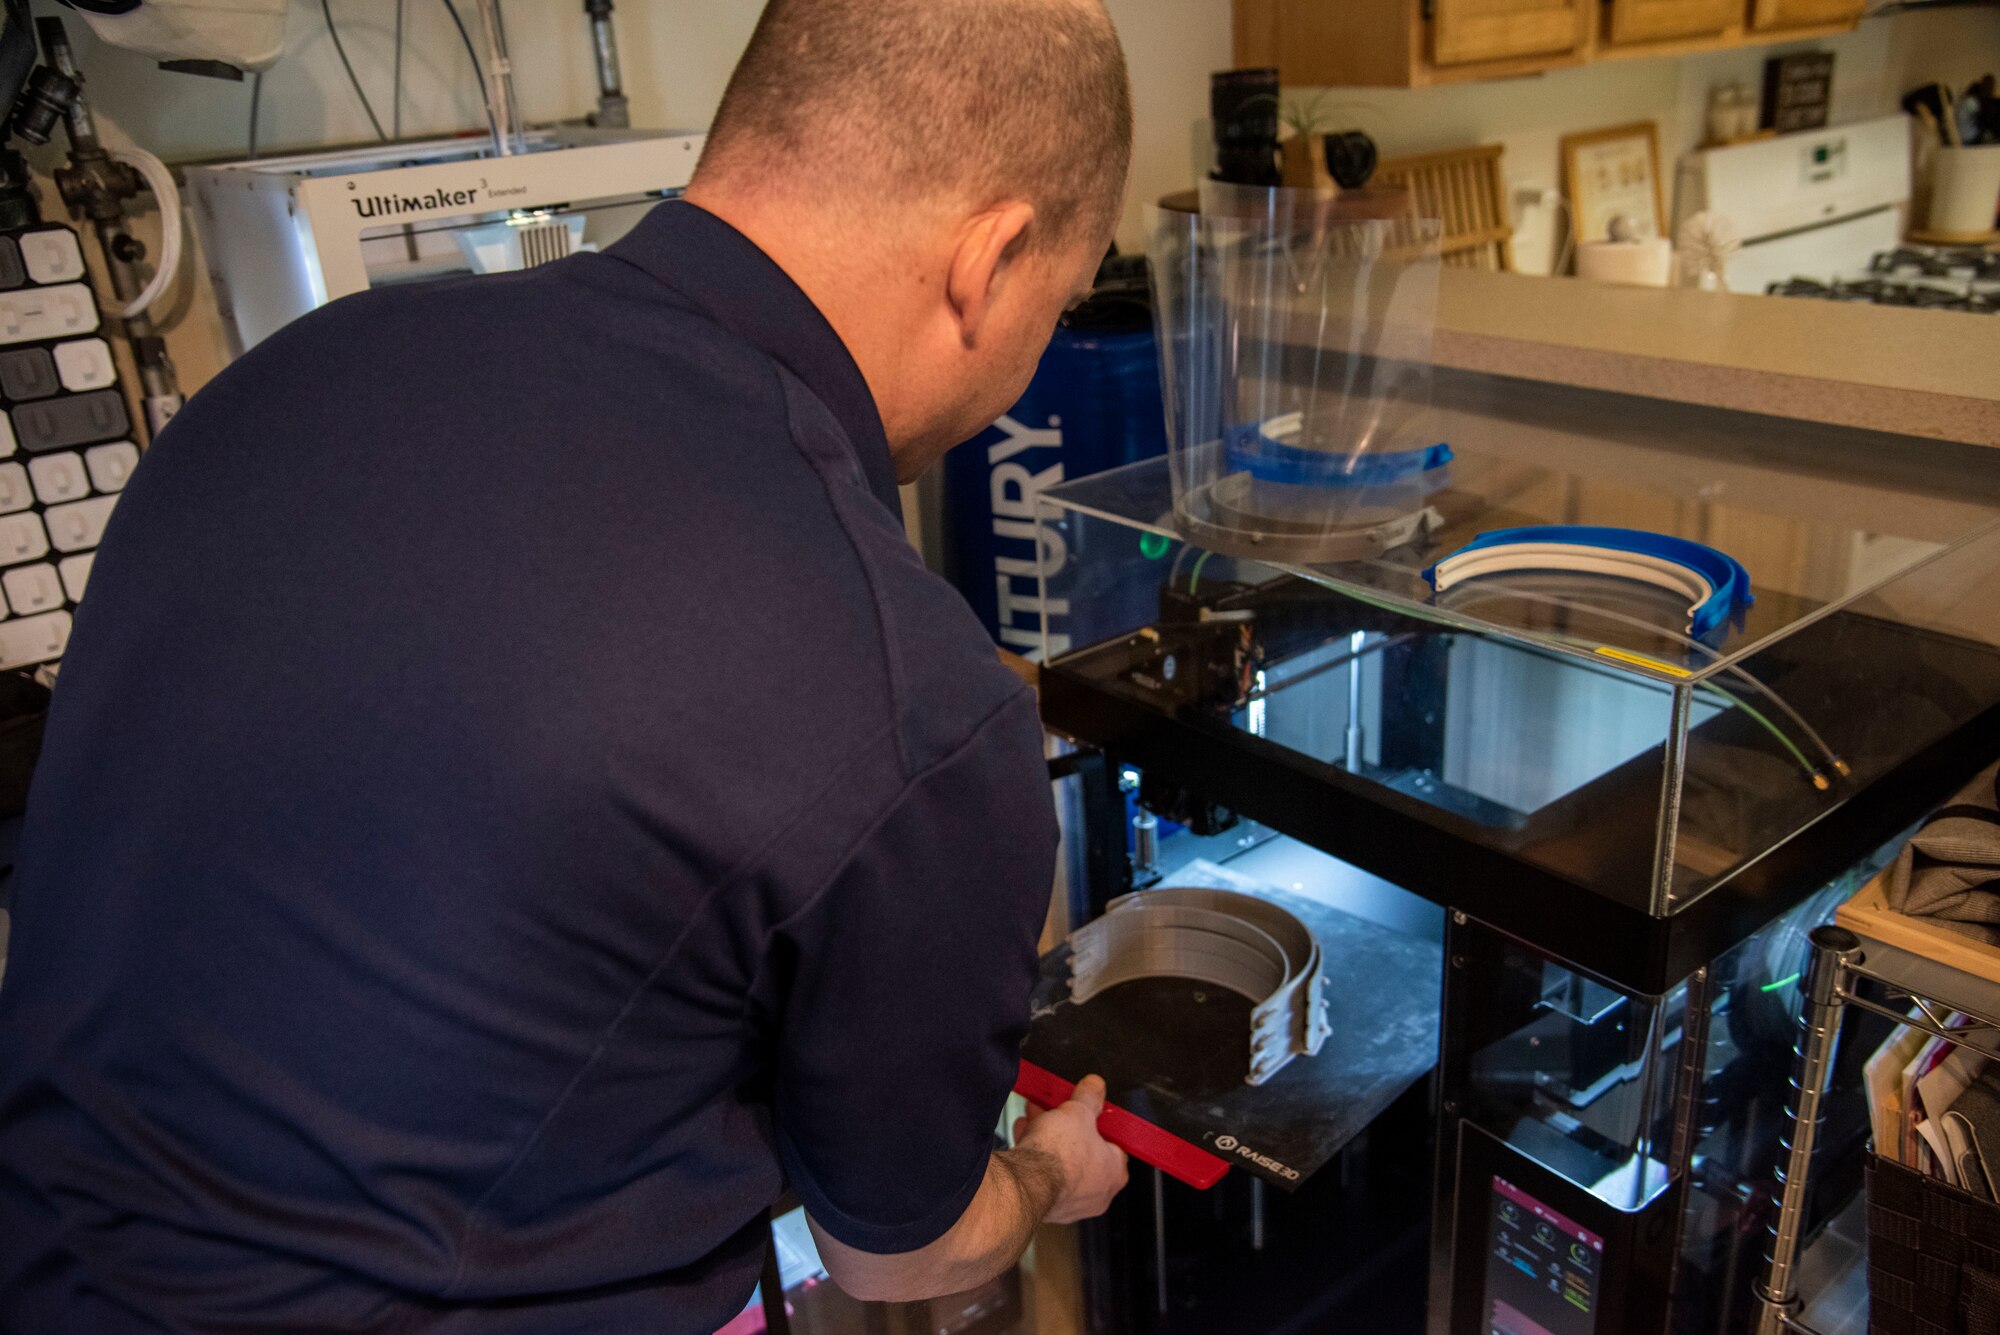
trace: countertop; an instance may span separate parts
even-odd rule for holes
[[[1491,374],[1989,446],[2000,446],[2000,317],[1804,299],[1612,286],[1579,280],[1447,268],[1442,273],[1433,360],[1441,365]]]

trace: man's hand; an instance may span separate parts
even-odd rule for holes
[[[1096,1123],[1105,1105],[1106,1089],[1103,1079],[1091,1074],[1077,1084],[1068,1102],[1045,1112],[1031,1106],[1028,1115],[1015,1123],[1016,1153],[1043,1153],[1056,1160],[1061,1176],[1060,1193],[1044,1219],[1049,1223],[1067,1224],[1101,1215],[1128,1180],[1126,1152],[1106,1141],[1098,1132]]]
[[[992,1155],[980,1191],[946,1235],[918,1251],[887,1255],[864,1252],[839,1242],[807,1216],[823,1261],[835,1282],[852,1296],[865,1301],[914,1301],[973,1289],[1016,1264],[1040,1222],[1068,1223],[1100,1215],[1127,1181],[1126,1155],[1099,1136],[1095,1124],[1105,1102],[1105,1084],[1093,1075],[1080,1081],[1069,1101],[1052,1111],[1035,1110],[1016,1124],[1016,1148]]]

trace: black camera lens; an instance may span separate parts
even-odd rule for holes
[[[1275,67],[1218,72],[1211,77],[1211,111],[1216,158],[1214,180],[1241,185],[1270,186],[1279,184],[1282,176],[1278,165],[1279,75]]]

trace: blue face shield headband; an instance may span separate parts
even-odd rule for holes
[[[1748,574],[1739,562],[1715,549],[1693,541],[1644,531],[1602,527],[1553,525],[1497,530],[1483,534],[1423,573],[1440,594],[1458,583],[1484,576],[1523,571],[1566,571],[1604,575],[1642,582],[1686,597],[1689,607],[1688,634],[1700,640],[1753,602]]]
[[[1420,449],[1342,454],[1284,443],[1301,432],[1302,414],[1290,413],[1262,422],[1229,427],[1225,434],[1225,459],[1229,472],[1246,472],[1263,482],[1343,488],[1365,488],[1393,483],[1444,467],[1454,458],[1448,445],[1440,444]]]

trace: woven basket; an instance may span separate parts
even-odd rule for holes
[[[2000,1205],[1982,1201],[1946,1183],[1872,1155],[1867,1172],[1868,1275],[1870,1300],[1870,1335],[2000,1335]]]

